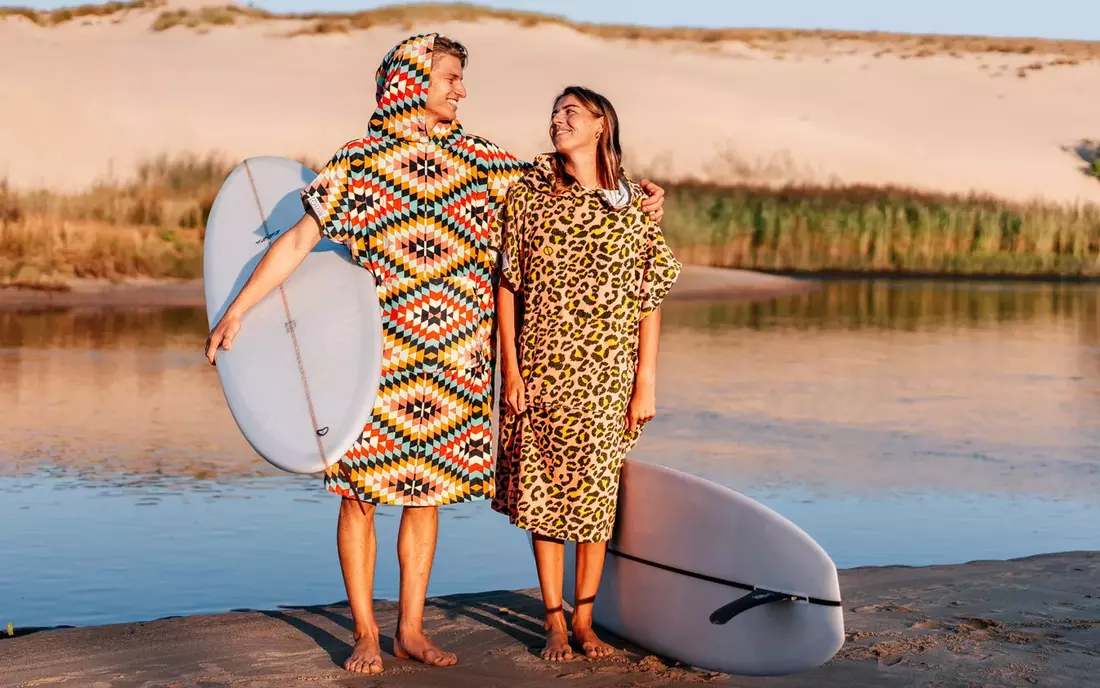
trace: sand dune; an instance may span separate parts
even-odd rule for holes
[[[440,30],[467,43],[473,57],[466,76],[470,96],[459,109],[465,127],[528,157],[549,147],[544,130],[552,96],[564,85],[581,82],[604,92],[617,104],[624,121],[624,143],[633,169],[669,177],[704,176],[720,180],[805,181],[912,185],[935,190],[988,192],[1016,199],[1039,197],[1063,201],[1100,201],[1100,182],[1084,173],[1085,163],[1073,148],[1086,138],[1099,138],[1100,59],[1060,60],[1057,55],[982,53],[937,54],[911,58],[866,42],[804,39],[775,48],[748,42],[648,42],[605,39],[553,24],[526,26],[501,20],[376,28],[348,33],[287,37],[303,22],[241,19],[233,26],[151,30],[163,7],[42,27],[16,15],[0,19],[0,92],[5,93],[0,118],[0,174],[17,187],[79,188],[108,174],[125,178],[141,158],[161,153],[221,151],[233,159],[260,154],[300,155],[319,160],[362,132],[373,107],[373,70],[387,49],[410,32]]]

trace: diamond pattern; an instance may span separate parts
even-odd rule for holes
[[[431,133],[425,131],[424,114],[435,33],[410,37],[392,49],[377,70],[376,109],[365,137],[344,145],[303,192],[303,202],[311,209],[326,236],[347,245],[358,263],[375,274],[383,318],[383,374],[373,413],[357,443],[326,474],[326,487],[341,496],[382,504],[432,506],[488,497],[493,495],[490,418],[492,403],[492,262],[486,258],[497,245],[489,230],[491,215],[509,187],[529,166],[483,139],[465,134],[458,122],[437,125]]]

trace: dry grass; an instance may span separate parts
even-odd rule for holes
[[[105,181],[80,194],[61,194],[45,191],[17,193],[0,180],[0,284],[52,285],[73,277],[117,279],[131,277],[195,278],[201,276],[201,244],[206,220],[215,195],[233,165],[215,156],[183,156],[173,159],[162,157],[140,165],[132,181],[125,183]]]
[[[112,16],[128,10],[145,9],[155,8],[163,4],[163,0],[135,0],[126,2],[119,1],[60,8],[55,10],[38,10],[22,7],[0,7],[0,19],[11,16],[22,16],[40,26],[49,26],[61,24],[77,19]]]
[[[923,193],[912,189],[853,186],[778,186],[754,181],[732,186],[696,182],[664,182],[668,194],[663,228],[684,262],[785,272],[892,273],[1028,276],[1100,276],[1100,207],[1010,203],[991,197]],[[129,182],[105,181],[84,193],[17,192],[0,179],[0,283],[55,287],[74,277],[115,279],[131,277],[192,278],[201,276],[201,248],[210,207],[233,163],[219,156],[160,157],[140,165]]]
[[[216,155],[182,155],[174,157],[161,156],[140,164],[129,181],[102,180],[84,193],[64,194],[42,190],[17,192],[4,180],[0,180],[0,284],[53,287],[72,278],[118,279],[140,277],[187,279],[201,277],[202,247],[209,211],[222,184],[236,163]],[[314,161],[300,160],[315,170]]]
[[[235,24],[238,17],[248,13],[235,6],[228,5],[219,7],[205,7],[195,11],[191,11],[184,9],[166,11],[157,16],[152,26],[153,31],[162,31],[179,26],[193,29],[208,26],[229,26]]]
[[[194,29],[235,23],[240,18],[305,22],[306,26],[290,30],[287,35],[340,33],[380,26],[400,26],[412,29],[414,24],[492,20],[510,21],[521,26],[553,25],[564,26],[589,35],[618,40],[677,41],[710,44],[734,41],[767,48],[792,47],[801,42],[826,43],[842,50],[854,45],[863,44],[874,46],[878,55],[895,54],[908,58],[947,55],[956,57],[966,54],[1057,55],[1053,66],[1100,58],[1100,42],[1026,38],[927,35],[880,32],[808,30],[757,28],[727,29],[662,28],[615,24],[597,24],[573,22],[556,15],[490,8],[467,3],[444,4],[423,3],[395,5],[351,13],[321,13],[315,12],[278,14],[247,6],[228,4],[195,11],[177,10],[162,13],[154,22],[154,30],[162,30],[180,26]],[[131,2],[113,2],[48,11],[39,11],[18,7],[0,8],[0,16],[21,15],[44,27],[86,16],[106,16],[128,10],[156,8],[162,4],[161,0],[138,0]]]

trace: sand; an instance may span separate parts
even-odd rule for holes
[[[58,309],[161,307],[205,307],[201,281],[134,280],[115,282],[96,280],[72,280],[66,291],[0,286],[0,311],[36,311]],[[682,275],[668,297],[673,300],[702,299],[744,300],[766,298],[816,289],[816,281],[769,275],[752,271],[692,266],[685,266]]]
[[[0,640],[0,686],[295,686],[299,685],[488,687],[493,686],[660,686],[706,684],[717,686],[1061,686],[1076,688],[1094,683],[1100,652],[1100,552],[1079,552],[943,566],[857,568],[840,572],[845,603],[847,643],[824,667],[785,677],[761,679],[721,675],[681,666],[607,635],[623,652],[618,657],[602,660],[577,659],[557,666],[538,659],[540,602],[537,590],[503,591],[430,599],[424,623],[435,641],[460,654],[458,667],[433,669],[392,657],[392,632],[396,619],[395,603],[382,601],[378,607],[387,671],[382,677],[353,677],[339,668],[350,653],[351,622],[346,604],[261,611],[238,610],[231,613],[86,628],[43,630]]]
[[[140,159],[162,153],[218,151],[233,160],[270,153],[324,160],[341,144],[362,134],[374,105],[373,72],[384,52],[410,33],[437,29],[466,42],[472,54],[460,116],[469,131],[486,136],[526,159],[549,148],[545,130],[552,98],[566,84],[581,83],[606,93],[620,110],[628,166],[670,179],[692,176],[727,181],[899,184],[934,190],[988,192],[1015,199],[1041,198],[1062,201],[1100,201],[1100,181],[1085,175],[1080,143],[1100,136],[1094,113],[1100,110],[1100,60],[1058,61],[1059,55],[963,53],[909,57],[874,44],[807,40],[775,48],[734,41],[705,43],[610,40],[551,25],[524,26],[498,21],[379,27],[354,33],[287,37],[300,24],[284,21],[241,21],[229,27],[151,31],[158,9],[43,28],[19,16],[0,20],[0,63],[19,65],[0,74],[6,107],[0,110],[0,175],[17,188],[81,189],[95,179],[129,177]]]

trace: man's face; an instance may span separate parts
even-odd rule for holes
[[[450,55],[441,55],[434,59],[430,76],[426,107],[427,114],[437,119],[441,122],[451,122],[457,118],[457,108],[459,100],[466,97],[466,92],[462,81],[463,73],[461,62],[457,57]]]

